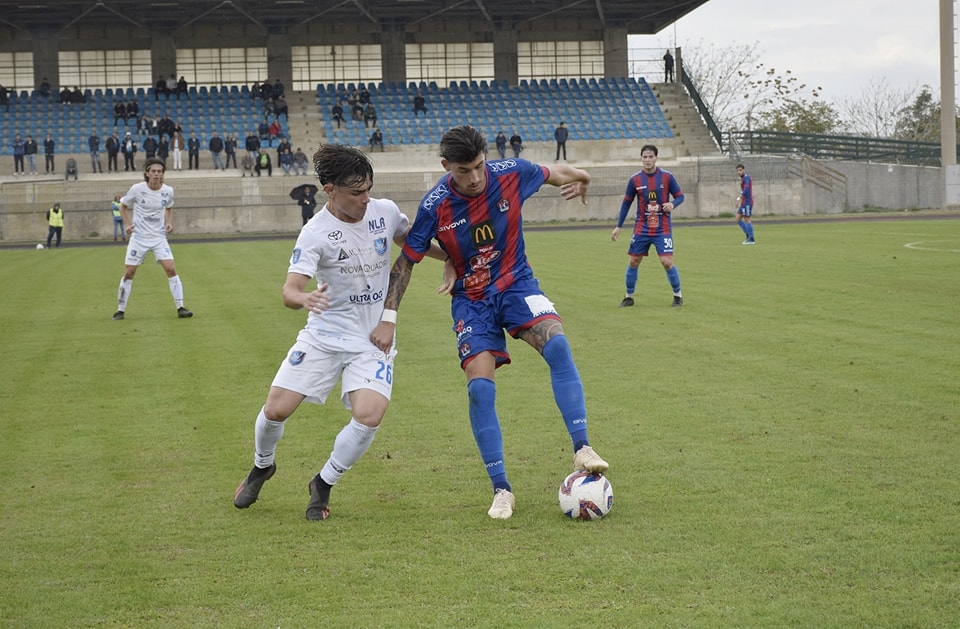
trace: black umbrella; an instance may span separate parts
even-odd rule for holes
[[[289,194],[290,198],[298,202],[309,196],[314,196],[318,191],[318,187],[312,184],[302,184],[292,189]]]

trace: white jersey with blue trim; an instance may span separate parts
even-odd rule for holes
[[[122,204],[132,209],[132,221],[133,227],[132,238],[136,238],[138,242],[149,245],[164,240],[167,234],[165,227],[165,210],[174,206],[174,192],[171,186],[163,183],[159,190],[151,190],[146,182],[140,182],[132,186],[121,200]]]
[[[392,263],[391,254],[393,239],[405,235],[410,221],[392,200],[371,198],[362,221],[355,223],[344,222],[333,215],[326,205],[302,228],[290,261],[288,273],[297,273],[316,279],[318,284],[328,283],[329,308],[321,314],[309,313],[307,323],[300,336],[305,334],[341,338],[350,341],[360,339],[369,342],[369,335],[380,321]]]

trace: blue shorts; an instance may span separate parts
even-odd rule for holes
[[[748,205],[741,205],[738,209],[738,215],[748,217],[752,217],[752,205],[746,204]]]
[[[655,236],[647,236],[634,234],[632,238],[628,252],[629,256],[646,256],[651,245],[653,245],[659,255],[673,255],[673,245],[672,234],[667,234]]]
[[[506,345],[505,330],[515,337],[521,332],[543,319],[561,320],[552,303],[541,291],[537,280],[523,280],[516,283],[492,297],[477,301],[458,295],[452,299],[451,310],[454,323],[452,328],[457,337],[457,349],[462,367],[474,357],[483,352],[490,352],[495,356],[497,366],[510,363],[510,358]]]

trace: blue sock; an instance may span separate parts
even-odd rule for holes
[[[511,490],[505,470],[502,434],[495,408],[496,394],[495,382],[485,378],[476,378],[467,382],[471,427],[485,467],[495,490],[501,488]]]
[[[552,338],[544,345],[542,354],[550,369],[551,381],[555,399],[576,450],[580,446],[588,444],[586,412],[583,387],[568,341],[564,335],[559,335]]]
[[[636,268],[628,266],[626,270],[625,278],[626,290],[626,294],[630,295],[634,294],[638,278],[638,273],[639,269],[637,266]]]
[[[753,227],[752,222],[750,223],[746,223],[746,232],[748,239],[753,240],[754,238],[754,231]]]
[[[674,294],[680,294],[681,288],[679,272],[676,266],[673,266],[670,270],[666,271],[666,274],[673,290]]]
[[[748,223],[741,219],[738,220],[738,225],[747,237],[749,237]]]

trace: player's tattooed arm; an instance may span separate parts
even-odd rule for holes
[[[389,284],[384,304],[384,309],[397,310],[412,276],[413,263],[401,253],[397,258],[390,272]]]

